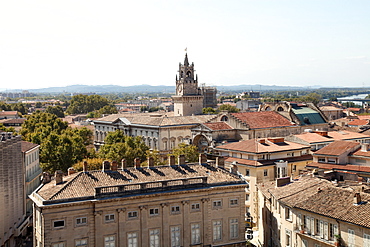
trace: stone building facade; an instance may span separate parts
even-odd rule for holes
[[[172,97],[174,104],[174,112],[175,116],[188,116],[202,114],[202,109],[205,107],[217,107],[216,95],[217,91],[215,87],[207,87],[203,85],[202,87],[198,87],[198,79],[194,69],[194,63],[189,64],[188,58],[186,53],[184,61],[184,64],[179,63],[179,73],[176,77],[176,95]]]
[[[276,183],[262,183],[258,185],[259,221],[259,230],[258,242],[265,246],[294,246],[299,247],[354,246],[370,246],[370,222],[369,218],[370,208],[369,202],[370,198],[369,191],[369,187],[363,184],[345,182],[341,183],[335,183],[326,180],[313,177],[311,175],[298,178],[291,182],[289,180]]]
[[[48,246],[55,247],[78,246],[126,246],[130,247],[147,246],[245,246],[244,225],[244,202],[246,183],[238,177],[227,172],[219,167],[211,166],[205,163],[173,165],[174,159],[170,158],[172,166],[153,167],[149,161],[149,167],[141,167],[117,169],[117,163],[105,163],[102,171],[88,171],[86,163],[83,172],[76,173],[63,177],[57,173],[55,181],[45,184],[32,194],[31,198],[34,202],[34,246],[40,247]]]
[[[13,136],[12,133],[6,133],[2,132],[0,135],[0,208],[1,206],[0,215],[0,246],[16,246],[17,242],[17,237],[19,237],[28,225],[28,222],[26,216],[25,201],[25,194],[24,190],[25,186],[22,157],[21,140],[21,136]]]

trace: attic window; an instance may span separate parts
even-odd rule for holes
[[[303,121],[305,122],[303,123],[310,124],[310,121],[308,117],[304,117]]]

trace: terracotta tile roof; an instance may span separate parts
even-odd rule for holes
[[[349,188],[336,187],[332,183],[328,181],[310,177],[303,177],[282,187],[275,187],[275,183],[271,183],[259,184],[258,187],[262,193],[273,197],[279,200],[283,203],[289,206],[307,211],[358,225],[369,228],[370,226],[370,195],[367,193],[360,193],[361,199],[365,203],[358,205],[353,204],[354,191]]]
[[[346,152],[354,151],[353,149],[357,147],[360,147],[361,144],[359,142],[349,141],[335,141],[315,152],[314,151],[314,155],[336,155],[334,156],[340,155]]]
[[[261,164],[261,163],[255,160],[251,160],[238,158],[231,157],[227,157],[226,159],[225,157],[225,162],[230,162],[228,163],[237,162],[239,164],[241,164],[251,166],[260,166]]]
[[[22,124],[24,123],[26,119],[24,118],[17,118],[13,119],[7,119],[1,123],[8,124]]]
[[[29,142],[25,141],[21,141],[21,148],[22,152],[25,152],[34,148],[40,145]]]
[[[278,143],[273,143],[267,140],[267,137],[266,139],[254,139],[231,143],[219,146],[218,146],[214,149],[223,151],[228,150],[229,150],[252,153],[259,153],[278,152],[303,149],[308,148],[309,148],[309,146],[296,143],[287,141],[282,142]],[[264,143],[260,143],[260,140],[264,140],[266,142]]]
[[[370,153],[369,149],[368,151],[362,151],[360,147],[359,149],[351,154],[351,156],[357,156],[370,157]]]
[[[354,111],[359,111],[362,109],[360,108],[348,108],[345,110]]]
[[[212,130],[224,130],[233,129],[230,125],[225,122],[211,122],[209,123],[205,123],[203,124]]]
[[[294,124],[287,119],[281,115],[275,112],[271,111],[267,111],[263,112],[254,112],[234,113],[230,114],[248,125],[251,129],[266,128],[283,127],[294,126]]]
[[[340,111],[344,110],[342,108],[338,108],[334,106],[323,106],[319,107],[321,111]]]
[[[331,131],[327,132],[328,136],[323,136],[317,133],[313,132],[305,132],[301,134],[299,134],[293,135],[296,137],[311,144],[312,143],[331,142],[337,140],[351,140],[355,139],[368,138],[370,139],[370,136],[360,133],[351,131],[347,131],[344,130],[340,131]]]
[[[16,111],[0,111],[0,116],[9,116],[12,115],[10,116],[16,115],[19,113]]]
[[[370,120],[370,115],[357,115],[358,119],[365,120],[363,119],[367,120]]]
[[[358,119],[351,121],[347,124],[350,125],[355,126],[359,126],[368,125],[369,124],[369,120],[364,119],[360,120],[362,119]]]
[[[342,165],[325,163],[311,162],[313,163],[309,163],[306,167],[311,168],[316,168],[328,170],[333,170],[348,171],[359,172],[370,173],[370,166],[351,165],[351,164]]]
[[[94,196],[95,190],[96,187],[134,184],[148,182],[171,180],[185,178],[207,177],[210,184],[229,183],[241,181],[238,177],[222,169],[208,165],[190,164],[180,166],[163,166],[152,168],[143,167],[138,169],[134,168],[128,168],[123,171],[110,171],[106,172],[98,171],[81,172],[70,175],[63,178],[65,182],[56,186],[54,180],[42,186],[37,193],[45,200],[55,200]]]

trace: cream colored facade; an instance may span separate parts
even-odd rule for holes
[[[297,144],[289,142],[284,143],[284,149],[278,150],[275,148],[282,144],[275,145],[267,139],[256,139],[235,143],[235,148],[229,147],[229,146],[234,144],[220,146],[215,149],[219,155],[225,157],[225,166],[230,168],[233,172],[238,174],[249,183],[249,189],[246,194],[245,210],[247,214],[250,213],[254,221],[254,226],[257,226],[258,214],[257,192],[256,187],[257,183],[272,181],[279,177],[296,176],[305,169],[305,166],[312,161],[312,156],[308,155],[310,147],[306,145]],[[255,145],[257,150],[251,151],[241,150],[247,142],[249,144]],[[270,143],[270,147],[268,151],[264,150],[258,150],[258,146],[264,145],[266,143]],[[284,140],[284,138],[270,138],[271,141],[278,140]]]
[[[356,189],[348,189],[348,186],[343,186],[346,188],[336,187],[331,182],[309,177],[305,177],[279,188],[270,183],[262,183],[258,185],[258,189],[259,215],[260,219],[258,224],[259,232],[258,242],[263,246],[286,246],[309,247],[340,246],[364,247],[370,245],[370,222],[366,220],[370,207],[360,203],[358,204],[354,203],[353,195],[355,195]],[[359,193],[363,199],[367,201],[369,197],[368,193]],[[350,209],[352,213],[345,211]],[[340,240],[336,237],[340,235]],[[293,185],[303,183],[300,185]]]
[[[64,178],[63,184],[58,185],[46,184],[40,190],[35,192],[31,197],[34,202],[34,247],[46,246],[57,247],[76,246],[81,243],[86,244],[81,246],[202,246],[244,246],[244,218],[245,182],[221,169],[205,165],[184,165],[184,166],[141,168],[130,168],[120,171],[96,171],[77,173]],[[94,195],[87,194],[83,197],[76,197],[72,186],[80,187],[79,182],[88,180],[92,177],[96,177],[92,183],[98,184],[111,177],[115,177],[120,181],[124,177],[133,181],[129,183],[124,179],[120,185],[115,185],[113,180],[112,185],[95,187]],[[145,182],[144,177],[150,178],[159,175],[163,179]],[[178,178],[178,169],[190,174]],[[221,184],[217,182],[216,178],[221,180]],[[71,193],[71,197],[65,196]]]

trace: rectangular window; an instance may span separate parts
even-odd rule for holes
[[[264,169],[264,175],[265,177],[268,176],[268,170],[266,169]]]
[[[323,238],[324,238],[324,223],[321,219],[320,221],[320,222],[319,226],[320,224],[319,229],[320,237]]]
[[[329,226],[329,239],[332,240],[334,239],[334,235],[338,234],[336,233],[337,229],[337,225],[335,224],[330,223]]]
[[[154,229],[149,231],[149,237],[150,247],[160,247],[160,230],[158,229]]]
[[[157,208],[151,208],[153,209],[149,209],[149,215],[151,216],[155,216],[159,215],[159,209]]]
[[[364,234],[363,239],[363,247],[370,247],[370,234]]]
[[[104,238],[104,247],[115,247],[115,236],[107,236],[105,237]]]
[[[133,233],[128,233],[127,236],[127,241],[128,245],[126,246],[131,247],[138,247],[138,234],[135,232],[131,232]]]
[[[286,207],[285,210],[285,219],[289,221],[293,220],[292,219],[292,213],[290,209],[291,208]]]
[[[222,201],[220,200],[217,200],[213,201],[213,206],[214,208],[218,208],[222,207]]]
[[[56,243],[51,246],[55,247],[65,247],[65,246],[64,242],[60,242],[62,243]]]
[[[171,230],[171,247],[180,247],[181,245],[180,231],[180,227],[178,226],[174,227],[171,227],[170,232]]]
[[[171,214],[179,214],[180,212],[180,206],[172,206],[171,209]]]
[[[200,224],[196,223],[198,224],[191,224],[191,243],[194,244],[199,244],[201,240],[200,239]]]
[[[318,219],[315,219],[315,224],[316,230],[315,228],[316,234],[316,235],[320,235],[321,234],[320,230],[320,226],[319,221]]]
[[[85,239],[81,239],[75,240],[75,245],[76,247],[83,246],[88,246],[88,240],[86,237]]]
[[[293,165],[292,168],[293,171],[296,171],[296,165]]]
[[[287,247],[291,246],[291,231],[286,229],[286,245]]]
[[[136,211],[132,211],[128,212],[128,218],[131,219],[139,217],[138,216],[138,212]]]
[[[238,236],[238,219],[230,219],[230,236],[231,240],[233,238],[237,238]]]
[[[77,226],[86,225],[87,223],[87,217],[78,217],[80,218],[76,218],[76,224]]]
[[[321,163],[325,163],[326,162],[325,158],[318,158],[318,162]]]
[[[302,240],[302,247],[308,247],[308,241],[306,240]]]
[[[105,218],[105,222],[113,222],[115,218],[115,215],[113,214],[106,214],[104,220]]]
[[[65,225],[65,221],[63,220],[55,220],[57,221],[53,221],[53,224],[54,228],[63,228]]]
[[[221,220],[216,220],[218,221],[213,221],[213,240],[216,241],[221,240],[222,238],[222,224]]]
[[[246,201],[249,201],[250,197],[250,195],[248,194],[246,194]]]
[[[238,199],[230,199],[230,206],[234,206],[238,205]]]
[[[200,209],[200,203],[194,203],[192,204],[191,205],[191,210],[194,211],[199,211]]]
[[[245,171],[245,176],[249,176],[248,177],[250,176],[250,171],[251,170],[247,169]]]
[[[348,247],[355,247],[355,234],[354,230],[348,229]]]
[[[328,235],[329,237],[328,233],[329,229],[328,228],[328,222],[324,222],[324,238],[325,240],[329,240],[329,238]]]

